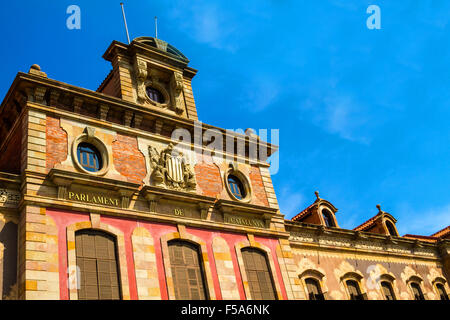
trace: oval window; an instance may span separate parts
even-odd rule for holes
[[[164,97],[162,93],[158,90],[152,87],[147,87],[147,89],[146,89],[148,97],[153,101],[159,103],[164,103]]]
[[[236,176],[230,175],[228,177],[228,183],[230,190],[234,197],[240,200],[244,199],[246,197],[246,193],[244,187],[242,183]]]
[[[92,145],[88,143],[83,142],[78,145],[77,150],[77,154],[78,160],[81,166],[86,170],[90,172],[97,172],[101,170],[102,166],[102,158],[100,152]]]

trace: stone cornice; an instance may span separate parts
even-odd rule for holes
[[[161,199],[168,199],[176,201],[199,203],[199,202],[212,205],[215,201],[217,199],[213,197],[209,197],[192,193],[175,190],[168,189],[152,186],[144,186],[140,192],[148,199],[152,197],[152,196],[156,196],[158,200]]]
[[[101,177],[96,176],[78,172],[74,172],[63,170],[56,169],[52,169],[48,174],[49,180],[59,187],[67,187],[74,184],[83,185],[93,187],[103,188],[109,190],[113,190],[125,194],[129,197],[139,189],[140,184],[123,181]]]
[[[233,201],[221,199],[216,202],[216,207],[220,210],[225,213],[247,213],[257,215],[262,217],[265,216],[271,216],[277,213],[278,209],[261,206]]]
[[[256,236],[275,237],[286,239],[289,237],[289,233],[277,230],[260,228],[255,228],[247,226],[232,225],[215,221],[211,221],[184,217],[179,217],[163,214],[127,209],[116,208],[92,204],[87,204],[61,199],[57,199],[36,195],[30,196],[26,194],[19,205],[19,212],[26,205],[33,205],[64,210],[91,213],[96,213],[104,215],[126,218],[131,218],[148,221],[173,224],[175,225],[182,224],[191,227],[213,230],[244,233],[245,234],[250,233]]]
[[[48,90],[54,90],[74,95],[78,98],[90,101],[94,101],[99,104],[105,104],[127,112],[131,112],[143,116],[148,116],[152,118],[160,120],[171,125],[176,128],[183,128],[193,133],[196,127],[196,123],[194,120],[182,118],[154,110],[141,105],[110,96],[94,91],[78,87],[54,80],[30,74],[19,72],[11,88],[2,104],[0,111],[0,118],[1,118],[4,106],[14,91],[19,90],[23,91],[31,86],[45,87]],[[202,123],[202,130],[216,130],[222,134],[225,139],[236,139],[237,143],[243,142],[248,148],[249,144],[249,138],[247,135],[229,131],[225,129]],[[278,150],[278,146],[273,145],[258,139],[257,143],[260,148],[267,148],[267,158]],[[51,110],[58,110],[56,107],[29,101],[28,104],[40,105],[44,108]],[[139,131],[143,130],[122,125],[125,130],[132,129]],[[78,116],[78,114],[65,110],[61,110],[66,114],[73,114]],[[238,156],[235,150],[233,155]],[[86,120],[91,117],[85,117]],[[252,160],[246,156],[246,159]],[[205,148],[204,144],[201,148]]]
[[[392,255],[411,256],[427,259],[438,259],[437,245],[429,242],[419,241],[398,237],[387,236],[359,231],[336,228],[326,228],[324,233],[323,226],[293,222],[285,220],[286,229],[290,234],[291,245],[296,246],[315,246],[323,248],[330,248],[342,250],[355,250],[359,251]]]
[[[12,174],[8,173],[0,172],[0,183],[5,182],[3,183],[14,184],[20,185],[22,180],[21,179],[20,175]]]

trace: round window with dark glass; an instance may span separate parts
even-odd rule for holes
[[[233,196],[239,200],[241,200],[245,198],[246,196],[246,194],[244,186],[240,180],[235,176],[231,175],[229,175],[228,178],[228,185],[231,192]]]
[[[146,89],[148,97],[153,101],[159,103],[164,103],[164,97],[162,93],[158,90],[152,87],[147,87],[147,89]]]
[[[102,158],[100,152],[92,145],[88,143],[83,142],[78,145],[77,150],[77,154],[78,160],[81,166],[86,170],[90,172],[96,172],[102,170]]]

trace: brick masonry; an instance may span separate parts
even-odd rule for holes
[[[126,177],[129,182],[142,183],[147,174],[145,160],[145,158],[138,148],[138,143],[136,137],[127,136],[125,135],[117,134],[116,138],[112,145],[114,165],[117,171],[122,175]]]
[[[63,161],[67,158],[68,149],[68,145],[67,134],[60,126],[60,122],[59,118],[55,118],[47,115],[46,136],[47,142],[46,151],[47,155],[46,164],[46,168],[49,170],[53,168],[55,164],[59,163]],[[38,148],[37,146],[34,148]]]

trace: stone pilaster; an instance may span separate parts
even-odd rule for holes
[[[265,189],[269,204],[270,207],[273,208],[279,209],[278,203],[275,192],[273,186],[269,170],[267,167],[260,167],[260,170],[264,187]]]
[[[161,300],[161,294],[159,284],[158,271],[157,271],[155,251],[153,238],[148,230],[139,226],[133,231],[132,238],[133,252],[135,267],[136,278],[138,298],[140,300]]]
[[[52,219],[46,215],[46,209],[35,206],[25,206],[21,213],[19,228],[19,298],[27,300],[56,300],[60,299],[59,278],[58,244],[58,231],[56,226]]]
[[[24,119],[22,125],[22,129],[24,133],[22,143],[23,147],[22,152],[22,171],[27,170],[40,173],[46,173],[46,114],[31,110],[30,110]]]
[[[290,248],[289,240],[285,239],[279,239],[279,244],[277,248],[277,254],[283,280],[288,298],[288,300],[305,300],[306,298],[302,289],[301,288],[300,280],[297,273],[297,268],[294,261],[291,246]]]

